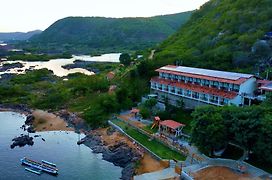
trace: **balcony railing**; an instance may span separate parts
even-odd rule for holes
[[[219,103],[218,100],[219,99],[211,99],[209,100],[207,96],[207,95],[203,97],[203,95],[199,94],[197,94],[193,93],[193,95],[190,91],[189,93],[183,90],[178,90],[175,88],[163,87],[158,85],[154,86],[154,85],[152,86],[151,84],[151,88],[162,91],[168,93],[169,93],[180,96],[192,99],[195,99],[206,103],[210,103],[216,105],[222,105],[222,106],[226,104],[228,104],[223,101],[223,100],[220,99]]]

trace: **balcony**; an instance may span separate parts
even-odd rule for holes
[[[211,103],[218,104],[218,100],[212,99],[209,100]]]
[[[176,95],[180,95],[188,97],[192,98],[191,97],[191,93],[187,93],[187,90],[195,92],[202,94],[208,94],[228,99],[232,99],[236,97],[237,95],[237,93],[232,91],[228,91],[220,89],[205,86],[197,85],[199,84],[183,83],[181,80],[180,82],[176,81],[167,80],[157,77],[155,77],[151,79],[151,82],[156,83],[159,85],[169,86],[184,90],[183,93],[184,94],[174,91],[168,91],[168,87],[166,90],[164,88],[163,91],[176,94]],[[198,97],[195,97],[193,98],[202,99],[202,97],[199,98],[199,95]],[[162,89],[161,88],[157,89],[162,91]],[[207,101],[207,98],[205,98],[204,101]],[[216,103],[217,105],[217,100]]]
[[[194,95],[193,93],[192,97],[196,99],[199,99],[199,95]]]
[[[225,105],[225,102],[223,101],[219,101],[220,106],[221,105]]]
[[[206,97],[201,97],[200,99],[204,101],[208,101],[208,98]]]

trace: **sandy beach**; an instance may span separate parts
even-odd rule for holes
[[[60,131],[58,130],[65,131],[73,131],[74,129],[67,126],[67,124],[64,120],[57,116],[52,113],[49,113],[45,111],[39,110],[34,110],[32,113],[35,118],[34,122],[33,123],[35,130],[39,132],[40,131]]]

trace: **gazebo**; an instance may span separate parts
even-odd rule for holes
[[[139,114],[140,110],[136,108],[133,108],[130,112],[132,115],[133,113],[135,117]]]
[[[161,133],[165,133],[173,135],[176,137],[180,136],[182,132],[182,130],[185,125],[185,124],[180,123],[172,120],[163,120],[165,121],[161,121],[159,127],[159,132]]]

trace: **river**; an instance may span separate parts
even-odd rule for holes
[[[14,68],[10,70],[6,71],[0,72],[0,75],[6,73],[13,73],[20,74],[25,73],[26,70],[31,69],[41,69],[45,68],[52,71],[55,75],[61,77],[69,75],[67,74],[78,73],[76,72],[81,73],[88,75],[93,75],[94,73],[85,69],[80,68],[64,69],[62,66],[73,64],[75,60],[89,61],[94,62],[119,62],[120,53],[112,53],[108,54],[104,54],[100,56],[89,56],[85,55],[77,56],[74,55],[72,58],[68,59],[54,59],[47,61],[19,61],[21,60],[15,61],[6,61],[2,62],[2,64],[9,63],[15,63],[17,62],[22,63],[23,67],[21,68]],[[1,61],[0,64],[1,66]]]
[[[53,179],[68,180],[72,179],[73,180],[113,180],[121,178],[121,168],[114,165],[106,161],[102,160],[102,155],[92,153],[91,149],[83,145],[78,146],[76,143],[79,137],[85,135],[79,135],[73,132],[62,132],[58,131],[42,132],[31,134],[32,138],[36,134],[41,135],[41,137],[34,138],[34,146],[15,147],[13,150],[10,147],[13,138],[20,135],[22,133],[26,134],[20,127],[24,124],[25,116],[17,113],[9,112],[0,112],[0,124],[1,122],[0,131],[0,179],[6,179],[11,180],[15,179],[26,180],[44,179],[48,180]],[[57,164],[59,171],[59,176],[52,176],[46,173],[41,174],[40,176],[26,171],[23,169],[26,167],[20,164],[20,159],[23,157],[27,157],[37,161],[46,160]],[[45,138],[44,142],[41,138]]]

